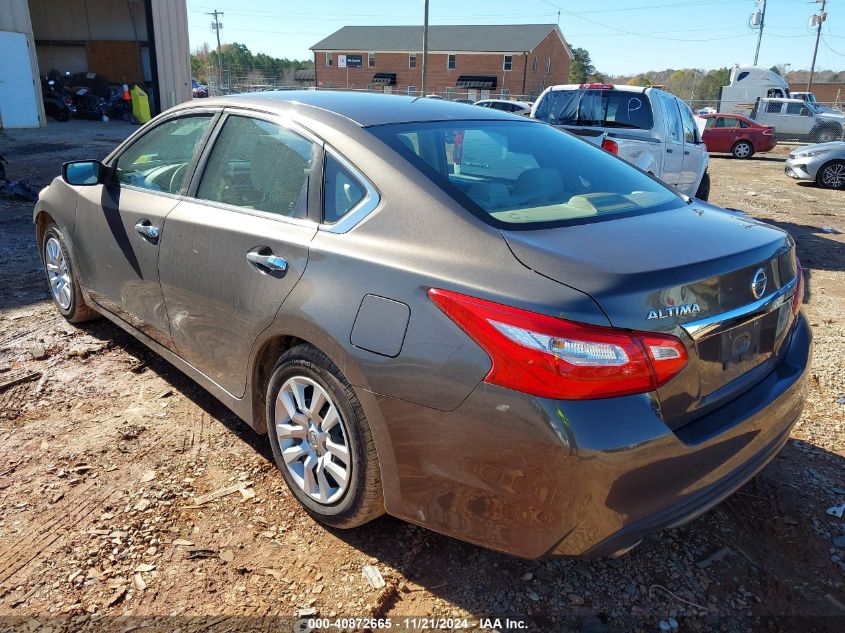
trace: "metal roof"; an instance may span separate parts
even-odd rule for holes
[[[347,121],[363,127],[398,123],[436,121],[505,120],[538,123],[523,117],[488,108],[438,99],[360,92],[294,90],[249,93],[198,100],[185,104],[180,108],[199,107],[237,107],[281,113],[290,109],[301,112],[305,117],[319,119],[328,123],[340,116]]]
[[[516,24],[512,25],[434,25],[429,27],[429,51],[452,52],[525,52],[533,50],[550,32],[559,28],[554,24]],[[346,26],[311,47],[315,51],[409,52],[418,52],[422,50],[423,26]]]

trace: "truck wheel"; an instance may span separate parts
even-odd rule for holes
[[[845,189],[845,161],[840,161],[831,161],[822,166],[817,173],[816,179],[817,184],[825,188],[836,189]]]
[[[842,137],[841,129],[833,126],[828,126],[822,128],[815,132],[813,140],[817,143],[825,143],[835,141]]]
[[[703,201],[708,201],[710,190],[710,178],[709,173],[705,172],[703,176],[695,197]]]
[[[269,438],[276,463],[292,493],[309,514],[318,521],[336,528],[353,528],[384,514],[384,508],[379,466],[375,446],[365,414],[353,390],[339,369],[318,349],[308,344],[301,344],[285,352],[276,364],[268,384],[266,408]]]
[[[754,153],[754,147],[750,142],[746,141],[739,141],[732,148],[731,152],[734,158],[741,159],[746,159],[751,157]]]
[[[70,119],[70,112],[66,109],[57,109],[51,116],[58,122],[68,122]]]

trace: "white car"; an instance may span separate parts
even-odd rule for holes
[[[484,107],[526,116],[530,115],[532,104],[524,101],[498,99],[486,99],[475,102],[476,106]]]
[[[707,170],[709,156],[703,142],[701,129],[688,105],[673,95],[657,88],[592,83],[551,86],[542,93],[533,106],[531,116],[572,133],[616,155],[686,194],[706,201],[709,195],[710,182]]]

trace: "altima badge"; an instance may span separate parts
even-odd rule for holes
[[[656,319],[660,319],[679,316],[688,316],[697,313],[701,311],[700,305],[696,303],[688,304],[676,306],[669,306],[654,310],[649,311],[647,320]]]

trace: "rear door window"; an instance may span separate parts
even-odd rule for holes
[[[786,109],[786,114],[792,115],[803,116],[811,116],[810,110],[804,104],[792,103],[788,103]]]
[[[681,120],[675,98],[668,94],[664,93],[658,93],[665,113],[668,136],[668,140],[675,143],[681,143],[683,136]]]
[[[774,113],[779,114],[782,109],[782,102],[769,102],[766,107],[766,113]]]
[[[313,160],[313,144],[297,134],[279,125],[263,120],[240,116],[229,116],[216,140],[198,188],[196,198],[257,210],[288,217],[305,218],[307,214],[308,186]]]
[[[536,109],[536,118],[556,125],[611,127],[617,128],[651,130],[654,124],[651,103],[646,93],[616,90],[580,89],[570,90],[554,90],[547,92]]]
[[[690,144],[695,144],[699,142],[698,128],[691,110],[685,103],[679,100],[675,100],[680,111],[685,143]]]

